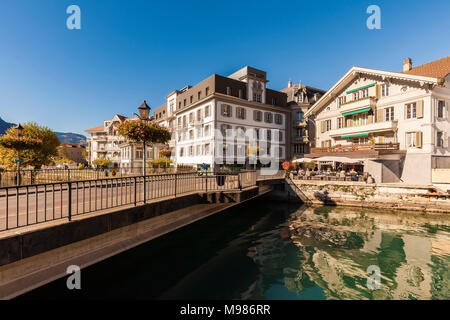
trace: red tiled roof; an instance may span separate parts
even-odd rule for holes
[[[83,148],[83,146],[81,144],[77,143],[69,143],[64,142],[60,143],[62,146],[69,147],[79,148]]]
[[[443,78],[450,74],[450,56],[444,58],[427,63],[413,68],[409,71],[403,73],[415,75],[438,78]]]
[[[85,132],[95,131],[99,131],[104,130],[104,125],[103,125],[101,126],[100,126],[93,128],[85,130]]]

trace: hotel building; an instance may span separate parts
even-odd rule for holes
[[[450,154],[448,141],[450,92],[450,56],[413,68],[411,58],[404,59],[403,72],[394,72],[357,67],[353,67],[326,92],[304,115],[316,122],[315,148],[312,148],[308,157],[337,156],[362,159],[364,166],[364,170],[372,175],[376,182],[402,182],[411,184],[436,185],[450,183]]]
[[[268,154],[279,154],[278,162],[289,157],[290,136],[287,132],[290,121],[290,111],[287,105],[287,94],[267,88],[266,72],[247,66],[226,77],[214,74],[194,86],[187,86],[180,90],[175,90],[166,96],[167,102],[155,110],[154,118],[157,123],[167,126],[173,132],[172,140],[168,145],[173,149],[172,158],[176,164],[197,166],[206,163],[215,170],[226,165],[237,167],[249,167],[249,161],[247,151],[249,141],[250,131],[258,135],[259,143],[264,142],[265,148],[264,152]],[[235,130],[246,143],[236,143],[232,147],[224,137],[230,129]],[[231,161],[222,159],[225,154],[231,157]]]

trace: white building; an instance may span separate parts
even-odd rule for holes
[[[249,136],[249,131],[258,130],[260,145],[266,144],[264,152],[279,153],[278,162],[286,158],[286,145],[289,145],[289,136],[286,132],[287,125],[290,121],[290,117],[286,94],[266,87],[266,72],[246,66],[231,75],[226,77],[215,74],[192,87],[188,86],[180,90],[175,90],[166,97],[167,103],[155,110],[155,121],[166,126],[173,131],[172,140],[169,145],[173,148],[173,160],[178,165],[187,165],[196,166],[205,163],[215,169],[222,158],[222,151],[230,155],[233,151],[228,140],[224,142],[223,150],[217,147],[223,143],[222,135],[225,135],[227,129],[237,130],[240,134]],[[249,167],[249,161],[246,151],[249,142],[247,137],[246,142],[234,147],[234,155],[228,165],[240,167]],[[279,141],[274,141],[276,135]]]
[[[310,157],[329,156],[341,156],[364,159],[364,171],[368,172],[374,177],[376,182],[402,182],[412,184],[436,185],[450,183],[450,155],[448,137],[450,126],[448,109],[450,101],[450,57],[442,59],[413,68],[411,58],[404,59],[403,72],[393,72],[357,67],[353,67],[340,79],[304,115],[314,119],[317,127],[314,146],[311,150]]]

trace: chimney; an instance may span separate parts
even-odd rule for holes
[[[288,83],[288,88],[291,88],[292,86],[292,82],[290,79]]]
[[[405,58],[403,62],[403,72],[410,71],[412,68],[412,59],[410,58]]]

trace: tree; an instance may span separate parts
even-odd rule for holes
[[[20,157],[25,162],[20,166],[32,166],[38,170],[43,165],[47,165],[51,164],[58,153],[58,147],[60,143],[58,138],[52,130],[45,126],[40,126],[34,122],[29,122],[23,125],[24,130],[23,133],[23,137],[38,139],[42,141],[39,146],[33,148],[20,151]],[[14,161],[17,157],[17,150],[0,146],[0,164],[8,169],[16,169],[16,164]],[[13,126],[6,131],[6,137],[15,137],[15,130]]]
[[[105,159],[103,155],[100,155],[98,158],[91,162],[95,165],[102,169],[107,168],[110,163],[111,165],[111,160],[107,159]]]

